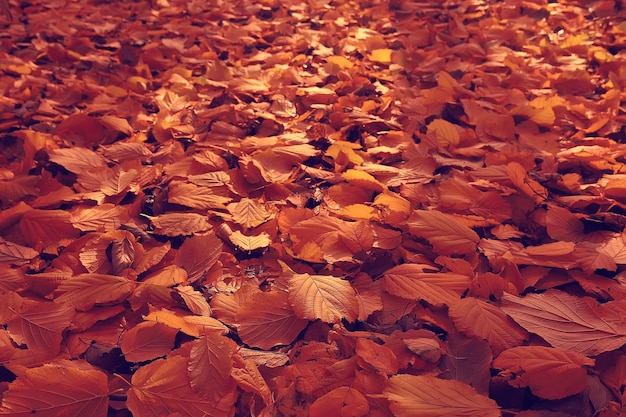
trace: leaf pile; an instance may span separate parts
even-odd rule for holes
[[[255,1],[190,0],[34,2],[9,0],[0,27],[0,234],[0,415],[83,416],[414,416],[617,416],[626,411],[626,114],[625,16],[622,2],[529,0]]]

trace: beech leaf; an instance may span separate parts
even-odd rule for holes
[[[175,264],[186,270],[188,274],[188,282],[193,283],[203,278],[208,271],[217,261],[220,255],[223,246],[221,241],[213,233],[202,236],[195,236],[187,239],[180,247],[176,255]]]
[[[580,354],[560,349],[541,346],[519,346],[504,351],[493,361],[493,368],[504,369],[509,377],[509,384],[516,387],[529,387],[534,394],[542,398],[553,400],[560,399],[582,392],[586,388],[587,372],[583,366],[593,366],[595,361]]]
[[[327,323],[337,323],[344,319],[351,322],[355,320],[358,315],[359,307],[355,291],[349,282],[337,277],[329,276],[302,274],[294,274],[289,281],[289,300],[297,316],[302,319],[313,321],[319,319]]]
[[[131,380],[132,386],[128,391],[127,406],[134,417],[161,417],[176,413],[186,417],[195,417],[199,415],[204,415],[212,417],[222,417],[228,414],[234,402],[234,398],[231,394],[216,400],[212,398],[204,399],[192,389],[187,371],[188,361],[184,356],[174,356],[166,359],[157,360],[139,368],[133,375]]]
[[[462,224],[452,216],[435,210],[415,210],[407,221],[409,232],[415,236],[422,237],[429,241],[437,252],[442,255],[459,254],[466,254],[474,251],[479,240],[479,236],[470,228]]]
[[[237,311],[238,334],[247,345],[257,347],[268,350],[278,345],[289,345],[307,325],[308,321],[298,318],[289,302],[288,292],[278,291],[256,293],[244,302]]]
[[[610,309],[607,303],[601,309],[596,301],[588,297],[577,297],[558,290],[550,290],[542,294],[529,294],[524,297],[518,297],[505,293],[502,300],[502,310],[512,317],[515,321],[528,331],[539,335],[554,347],[567,350],[587,356],[595,356],[601,353],[618,349],[626,343],[626,322],[614,320],[607,313]]]
[[[401,374],[390,377],[389,384],[384,390],[382,396],[390,401],[392,410],[395,417],[446,417],[453,416],[476,417],[500,417],[501,414],[495,401],[478,393],[470,386],[458,381],[440,379],[430,376],[418,376]]]
[[[466,334],[475,336],[489,341],[495,355],[509,348],[519,345],[528,338],[528,333],[517,324],[497,307],[476,298],[468,297],[453,303],[450,307],[449,314],[455,325],[458,330]]]
[[[93,417],[106,417],[108,412],[109,392],[107,375],[100,370],[96,369],[85,363],[72,363],[65,361],[59,364],[46,364],[40,367],[29,369],[21,376],[9,385],[9,389],[3,395],[2,404],[0,408],[0,415],[23,417],[35,415],[45,417],[70,416]]]

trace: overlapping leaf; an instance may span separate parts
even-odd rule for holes
[[[495,401],[483,395],[479,394],[471,387],[458,381],[444,380],[429,376],[400,375],[392,376],[382,395],[390,401],[392,410],[396,417],[411,417],[415,416],[434,417],[461,416],[474,417],[500,417],[501,414]]]
[[[505,369],[510,375],[509,384],[518,387],[529,387],[534,394],[543,398],[555,400],[582,392],[586,388],[587,372],[583,366],[593,366],[595,361],[582,355],[573,352],[560,349],[541,346],[519,346],[504,351],[493,361],[493,366],[498,369]]]
[[[4,393],[0,410],[0,415],[7,416],[23,417],[35,415],[47,417],[55,417],[61,415],[70,416],[103,417],[107,416],[109,399],[109,390],[106,374],[84,362],[76,362],[62,361],[56,364],[48,364],[27,370],[22,376],[9,385],[8,391]]]
[[[355,292],[350,283],[338,277],[306,274],[294,274],[289,281],[289,300],[297,316],[302,319],[311,321],[319,319],[328,323],[336,323],[344,319],[348,321],[354,321],[358,315],[358,303]]]
[[[539,335],[554,347],[589,356],[595,356],[601,353],[618,349],[626,343],[626,322],[614,316],[609,303],[601,306],[595,301],[588,297],[577,297],[558,290],[551,290],[541,294],[529,294],[524,297],[518,297],[508,294],[503,295],[502,309],[527,331]]]

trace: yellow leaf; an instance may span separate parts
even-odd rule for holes
[[[391,63],[393,50],[386,48],[382,48],[384,49],[376,49],[372,51],[371,52],[370,57],[370,61],[387,64]]]
[[[365,220],[376,219],[378,218],[376,209],[367,205],[363,204],[351,204],[341,209],[338,213],[339,216],[346,218],[357,220]]]
[[[341,175],[343,178],[350,183],[358,186],[359,187],[363,188],[377,192],[382,192],[386,187],[380,182],[370,174],[364,171],[352,169],[350,169]]]
[[[353,67],[354,66],[353,62],[342,56],[338,56],[334,55],[335,56],[330,56],[326,58],[326,62],[336,65],[342,69],[349,69]]]

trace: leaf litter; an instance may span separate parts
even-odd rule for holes
[[[91,416],[326,416],[617,416],[626,411],[624,368],[626,335],[626,188],[624,106],[626,25],[623,1],[472,0],[306,1],[191,0],[34,2],[0,1],[0,234],[0,415]]]

